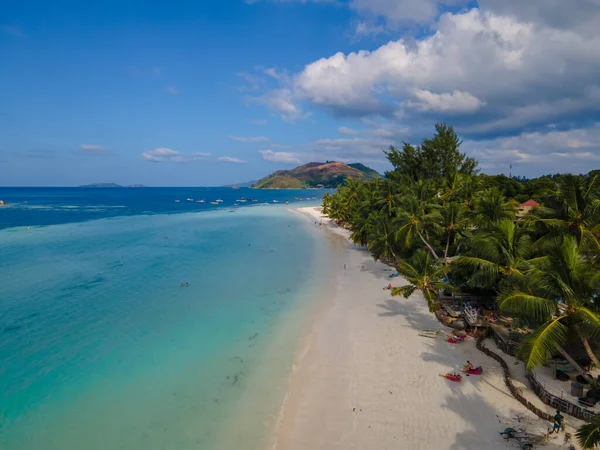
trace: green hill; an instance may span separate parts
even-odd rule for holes
[[[291,170],[280,170],[258,181],[253,187],[258,188],[273,188],[286,189],[315,188],[319,187],[330,188],[335,188],[339,185],[344,185],[347,179],[354,179],[366,181],[382,177],[378,172],[359,163],[349,165],[339,162],[328,162],[324,163],[312,162]]]

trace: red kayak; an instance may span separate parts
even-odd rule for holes
[[[466,338],[466,336],[457,336],[456,338],[454,337],[448,339],[448,342],[453,344],[464,341]]]
[[[472,369],[471,369],[466,372],[470,375],[480,375],[482,372],[482,368],[480,365],[479,367]]]
[[[455,374],[450,373],[446,374],[441,374],[439,375],[451,381],[458,382],[460,382],[462,378],[463,377],[459,374]]]

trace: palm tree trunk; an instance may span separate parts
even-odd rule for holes
[[[600,362],[594,353],[589,343],[588,339],[584,336],[580,334],[579,336],[583,344],[586,351],[592,362],[595,367],[600,368]]]
[[[584,378],[589,379],[591,378],[589,374],[566,352],[561,346],[557,346],[558,351]]]
[[[448,252],[450,243],[451,236],[449,231],[448,233],[448,236],[445,248],[444,255],[444,263],[447,263]]]
[[[425,239],[422,234],[423,233],[417,232],[418,235],[422,241],[426,246],[429,250],[434,258],[439,261],[439,257],[433,248]]]

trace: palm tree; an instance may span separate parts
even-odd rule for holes
[[[400,209],[397,214],[399,227],[397,230],[397,237],[398,241],[402,240],[407,248],[412,247],[413,239],[418,237],[431,253],[433,257],[437,260],[439,257],[430,241],[430,235],[440,234],[440,228],[439,223],[441,216],[439,212],[440,206],[432,202],[420,200],[414,195],[408,195],[403,201]]]
[[[596,251],[600,250],[600,244],[598,240],[600,229],[600,181],[597,176],[589,177],[570,175],[564,175],[558,183],[558,190],[547,201],[547,207],[536,208],[532,218],[550,233],[547,238],[555,238],[560,241],[561,237],[565,235],[575,236],[579,245],[586,249]]]
[[[475,205],[473,213],[473,223],[479,228],[486,228],[497,222],[504,220],[513,220],[515,219],[519,204],[513,199],[506,200],[500,191],[496,188],[491,188],[480,193],[480,197],[475,201]]]
[[[590,422],[583,425],[576,431],[576,435],[579,445],[584,449],[591,449],[595,448],[600,447],[600,416],[597,416],[590,421]]]
[[[531,267],[525,274],[526,288],[522,290],[507,287],[498,297],[502,311],[528,317],[543,323],[532,335],[525,339],[519,350],[519,355],[526,361],[527,371],[544,364],[557,351],[574,366],[582,375],[586,376],[585,372],[565,350],[571,336],[578,336],[592,362],[600,367],[600,363],[594,353],[589,342],[600,337],[600,318],[593,308],[592,297],[597,286],[597,281],[600,277],[598,270],[582,251],[574,236],[566,236],[559,247],[554,248],[548,255],[531,262]]]
[[[371,214],[367,220],[368,234],[368,249],[373,255],[375,259],[381,258],[395,262],[398,259],[394,251],[397,242],[396,237],[396,233],[393,226],[392,220],[385,212],[378,211]]]
[[[459,256],[452,261],[453,266],[467,269],[471,271],[470,284],[477,287],[490,288],[500,290],[508,285],[510,286],[522,284],[525,272],[529,268],[529,264],[536,260],[530,259],[532,252],[532,242],[525,224],[519,223],[506,219],[494,224],[489,228],[473,233],[470,243],[470,249],[467,255]]]
[[[419,248],[414,254],[409,261],[401,261],[397,268],[399,273],[411,284],[400,287],[396,287],[392,289],[392,295],[403,295],[406,299],[417,290],[421,291],[427,301],[430,311],[434,310],[434,301],[438,296],[440,290],[449,287],[441,281],[449,270],[449,266],[441,263],[440,261],[433,259],[431,254]]]
[[[467,215],[468,208],[462,203],[455,201],[444,204],[440,211],[440,222],[439,224],[445,236],[445,244],[443,260],[446,262],[449,255],[450,244],[456,245],[464,235],[464,233],[469,223]]]
[[[377,183],[376,189],[380,187],[379,192],[381,196],[376,202],[376,206],[382,211],[386,211],[389,216],[393,216],[395,211],[399,205],[401,198],[399,191],[399,186],[395,183],[389,180],[385,180],[383,183],[379,183],[379,180],[377,180],[373,183]]]

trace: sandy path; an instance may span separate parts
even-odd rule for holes
[[[325,238],[336,254],[334,261],[340,268],[334,271],[335,293],[315,318],[296,363],[290,389],[274,439],[276,450],[339,450],[430,449],[495,449],[518,448],[515,444],[505,443],[496,432],[508,426],[524,428],[531,432],[543,433],[548,425],[529,412],[510,396],[503,384],[499,365],[476,350],[473,340],[454,346],[441,339],[432,339],[418,336],[418,330],[441,327],[427,309],[424,299],[416,294],[409,299],[394,297],[381,288],[389,282],[390,269],[383,264],[374,262],[367,253],[356,248],[344,238],[345,230],[334,230],[343,236],[323,230],[329,236]],[[462,366],[467,359],[485,368],[483,376],[465,377],[462,383],[452,383],[438,375]],[[543,448],[562,448],[563,438],[555,435]],[[302,212],[320,218],[313,208],[302,208]],[[393,285],[404,285],[403,279],[394,278]],[[323,227],[329,226],[324,219]]]

